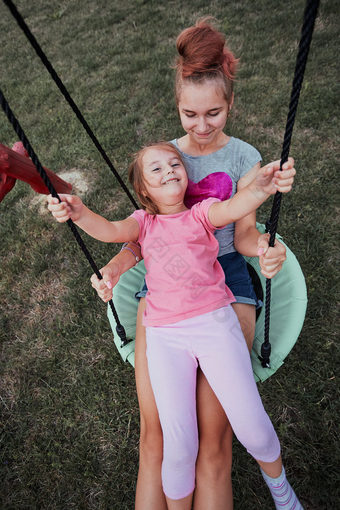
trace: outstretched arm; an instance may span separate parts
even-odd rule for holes
[[[52,213],[58,222],[65,222],[70,219],[83,230],[94,238],[104,242],[117,242],[136,241],[139,233],[139,227],[138,223],[134,218],[130,218],[120,221],[111,222],[87,208],[82,202],[80,198],[74,195],[60,194],[61,202],[50,195],[47,198],[48,204],[48,208]]]
[[[255,177],[252,181],[248,183],[245,187],[239,190],[231,199],[221,202],[217,202],[212,205],[209,210],[209,221],[216,227],[221,227],[245,217],[255,211],[269,196],[277,191],[286,192],[290,189],[287,185],[286,180],[282,181],[282,176],[280,170],[280,161],[275,161],[259,169]],[[295,168],[293,170],[295,175]]]
[[[244,188],[236,193],[232,198],[221,202],[216,202],[211,205],[208,214],[210,222],[217,228],[235,222],[240,219],[255,211],[271,194],[277,191],[273,165],[269,165],[261,168],[255,179]]]

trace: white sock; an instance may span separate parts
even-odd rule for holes
[[[287,480],[284,468],[282,467],[281,475],[277,478],[272,478],[269,476],[261,469],[261,473],[269,488],[275,504],[277,510],[304,510],[296,495],[294,491]]]

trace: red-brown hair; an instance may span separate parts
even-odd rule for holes
[[[208,21],[210,18],[199,19],[194,26],[189,27],[181,32],[177,38],[176,45],[179,56],[176,63],[176,79],[175,88],[176,102],[178,106],[181,87],[184,82],[191,82],[198,83],[207,80],[216,80],[221,83],[226,101],[229,104],[232,98],[233,88],[233,82],[235,78],[238,60],[225,44],[225,36],[214,28]]]
[[[161,141],[155,143],[151,143],[145,146],[133,155],[133,159],[129,166],[128,173],[129,181],[133,187],[142,206],[149,214],[158,214],[159,212],[157,206],[153,203],[152,199],[145,195],[146,191],[145,183],[143,175],[143,158],[148,149],[159,149],[166,150],[175,154],[175,155],[182,163],[184,165],[181,154],[173,144],[169,142]]]

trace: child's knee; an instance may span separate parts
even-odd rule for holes
[[[179,437],[174,438],[173,436],[169,439],[168,439],[165,431],[164,438],[164,460],[168,466],[171,466],[173,470],[180,470],[183,466],[187,469],[195,465],[197,457],[198,451],[198,437],[193,433],[191,437],[187,436]]]
[[[231,476],[232,464],[232,431],[229,426],[229,430],[223,436],[207,441],[200,442],[196,470],[197,478],[204,477],[204,478],[208,477],[214,479],[227,478]]]
[[[279,456],[280,452],[280,446],[278,438],[276,433],[271,423],[266,427],[260,427],[256,430],[253,430],[253,433],[247,437],[246,443],[247,444],[243,443],[247,450],[255,459],[260,460],[266,462],[271,462]]]
[[[171,499],[180,499],[185,497],[193,492],[195,485],[195,473],[198,445],[190,445],[186,444],[183,448],[175,445],[171,448],[164,450],[164,455],[162,467],[162,480],[164,493]]]
[[[150,463],[156,463],[160,465],[162,461],[163,457],[163,437],[161,428],[159,424],[147,424],[141,420],[140,439],[140,454],[141,460]]]

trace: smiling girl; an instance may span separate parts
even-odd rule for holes
[[[223,269],[216,259],[219,245],[214,235],[215,230],[240,219],[253,211],[275,192],[285,190],[279,186],[279,161],[262,168],[253,180],[233,197],[223,201],[216,198],[209,198],[188,208],[183,201],[189,180],[180,153],[172,144],[163,142],[143,148],[135,157],[129,169],[129,178],[144,208],[136,211],[126,220],[111,222],[89,210],[77,196],[61,195],[61,202],[49,195],[48,208],[60,223],[71,219],[88,234],[103,242],[139,242],[145,262],[148,289],[143,324],[146,328],[148,368],[162,428],[164,444],[164,454],[162,466],[162,484],[169,510],[190,510],[195,483],[195,467],[198,450],[198,433],[196,407],[196,384],[198,363],[228,418],[237,437],[261,467],[267,480],[283,476],[283,490],[290,494],[291,504],[282,506],[282,501],[278,508],[302,508],[283,473],[279,441],[270,420],[263,407],[254,379],[249,355],[238,319],[230,304],[234,301],[234,296],[226,285]],[[166,246],[166,253],[160,256],[157,246],[160,238]]]
[[[256,149],[247,143],[224,132],[227,120],[234,101],[233,86],[237,61],[225,44],[225,37],[204,19],[181,33],[177,40],[178,59],[176,67],[175,97],[185,135],[171,141],[179,151],[188,173],[189,180],[185,200],[187,208],[209,197],[216,197],[222,200],[231,197],[254,179],[260,169],[261,155]],[[200,368],[197,373],[197,411],[199,427],[199,452],[196,464],[196,486],[194,502],[194,510],[233,510],[231,477],[232,431],[225,413]],[[254,337],[257,300],[243,256],[258,256],[264,276],[271,278],[280,270],[285,259],[285,248],[278,240],[272,248],[268,248],[268,235],[261,235],[256,228],[256,213],[252,212],[245,217],[215,232],[219,245],[218,259],[225,274],[225,282],[232,292],[236,301],[231,305],[238,318],[250,351]],[[139,294],[140,300],[137,318],[135,353],[135,374],[140,413],[140,460],[136,493],[136,510],[166,510],[167,506],[161,489],[161,465],[163,457],[163,437],[150,380],[146,356],[145,330],[142,321],[148,291],[146,284]],[[122,273],[134,265],[141,256],[138,244],[130,243],[101,270],[102,280],[93,275],[90,281],[104,302],[112,298],[112,289]],[[293,162],[291,158],[283,167],[280,177],[280,184],[287,192],[292,184],[294,175]]]

